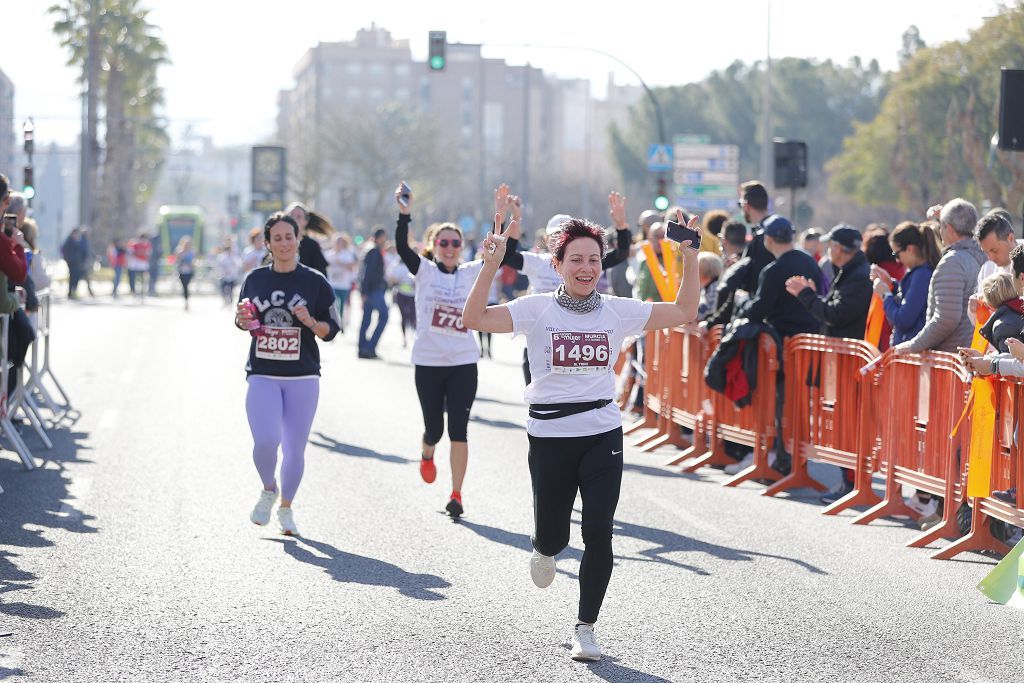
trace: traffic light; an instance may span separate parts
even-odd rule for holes
[[[31,200],[35,195],[33,176],[33,167],[27,164],[24,168],[24,184],[23,193],[26,199]]]
[[[430,31],[428,41],[429,45],[428,60],[429,69],[433,71],[440,71],[444,70],[446,63],[446,31]]]
[[[657,192],[654,201],[654,207],[659,211],[665,211],[669,206],[669,200],[667,190],[667,184],[664,178],[659,177],[657,183]]]

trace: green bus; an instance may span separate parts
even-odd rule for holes
[[[199,255],[204,253],[204,226],[203,211],[201,207],[193,206],[164,205],[159,208],[158,227],[164,258],[171,255],[182,237],[191,237],[194,252]]]

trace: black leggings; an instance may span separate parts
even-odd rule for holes
[[[179,279],[181,283],[183,290],[183,295],[186,302],[190,297],[189,286],[191,281],[193,277],[193,273],[179,273]]]
[[[430,446],[436,445],[444,434],[444,410],[448,412],[448,434],[451,442],[467,442],[467,433],[471,407],[475,399],[478,382],[477,363],[463,365],[441,367],[416,365],[415,370],[415,381],[424,421],[425,429],[423,437],[424,443]]]
[[[578,489],[582,498],[582,536],[585,547],[579,573],[580,586],[579,621],[589,623],[596,622],[612,572],[613,562],[612,537],[613,520],[619,496],[623,467],[623,434],[620,428],[592,436],[558,438],[529,436],[529,464],[534,494],[535,526],[533,545],[540,554],[555,556],[568,545],[572,510]]]

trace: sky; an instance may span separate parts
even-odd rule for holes
[[[425,60],[428,30],[446,30],[450,42],[481,43],[488,58],[503,58],[512,65],[528,63],[564,78],[590,78],[599,97],[611,72],[619,84],[637,83],[636,78],[613,61],[593,53],[536,46],[588,47],[607,51],[633,67],[651,87],[694,82],[738,59],[748,63],[763,58],[769,49],[773,58],[792,56],[846,62],[853,56],[878,59],[883,69],[895,69],[901,34],[914,23],[928,45],[964,39],[1003,3],[998,0],[862,0],[854,4],[824,0],[630,0],[613,10],[612,3],[522,0],[516,3],[442,2],[395,0],[381,4],[332,0],[142,0],[168,46],[172,63],[160,71],[173,138],[179,139],[188,126],[194,135],[211,136],[216,145],[249,145],[266,141],[273,134],[278,91],[293,86],[293,68],[305,52],[319,42],[351,41],[357,30],[374,24],[389,30],[395,39],[409,39],[414,59]],[[0,68],[15,84],[15,130],[20,131],[26,117],[34,117],[37,145],[73,143],[80,128],[80,100],[76,69],[64,65],[67,57],[53,33],[46,8],[58,0],[13,0],[4,4]]]

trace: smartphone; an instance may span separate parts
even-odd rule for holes
[[[5,213],[3,219],[3,230],[8,236],[12,236],[17,226],[17,214],[11,213]]]
[[[680,243],[686,241],[690,241],[690,248],[694,250],[699,250],[702,236],[701,231],[692,229],[673,220],[669,220],[666,225],[666,238],[675,242]]]
[[[408,184],[403,181],[400,184],[400,190],[399,194],[398,201],[402,207],[408,207],[409,201],[411,194],[411,189]]]

